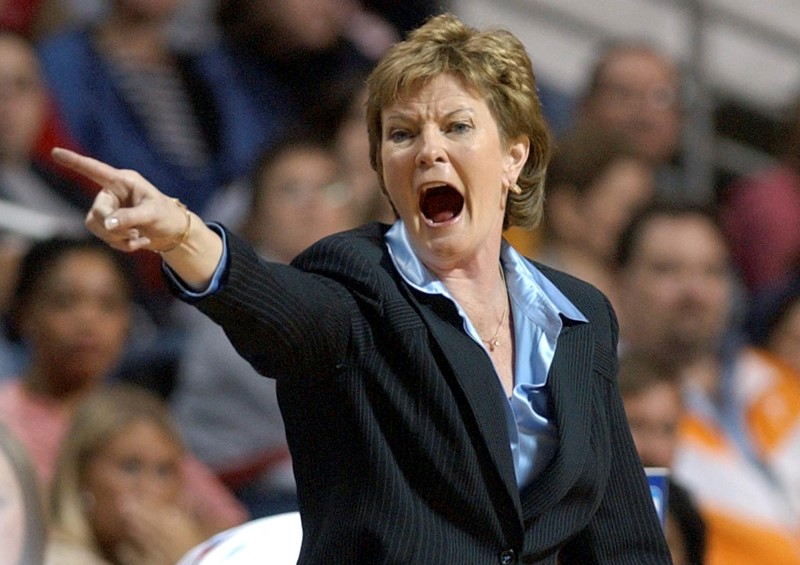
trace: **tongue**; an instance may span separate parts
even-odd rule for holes
[[[444,210],[433,215],[432,220],[436,223],[440,223],[445,222],[453,218],[455,215],[453,212]]]

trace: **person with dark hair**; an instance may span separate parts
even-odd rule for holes
[[[681,382],[686,410],[682,419],[672,468],[674,478],[692,493],[708,527],[707,562],[713,565],[748,565],[754,563],[797,563],[800,559],[800,471],[796,463],[800,450],[800,383],[755,349],[746,346],[731,324],[730,314],[734,303],[734,279],[725,238],[714,216],[700,206],[657,203],[638,214],[623,233],[619,250],[620,328],[621,349],[643,354],[675,370]]]
[[[664,522],[665,534],[674,565],[703,565],[705,552],[705,524],[691,495],[670,475],[678,440],[680,423],[685,411],[683,403],[679,373],[676,367],[668,367],[647,355],[632,351],[626,351],[620,355],[619,384],[627,418],[642,466],[666,469],[668,473]]]
[[[208,225],[139,175],[60,148],[53,155],[66,166],[103,186],[87,219],[88,228],[116,249],[159,251],[176,292],[222,325],[231,341],[261,374],[274,378],[294,467],[303,532],[299,563],[416,563],[667,564],[670,557],[630,434],[616,383],[616,320],[608,301],[590,284],[523,258],[502,239],[504,227],[536,225],[542,215],[543,184],[550,146],[530,59],[522,43],[507,30],[474,30],[449,13],[434,18],[390,48],[368,77],[367,118],[371,161],[398,217],[392,226],[374,223],[320,240],[287,266],[261,260],[250,246],[218,224]]]
[[[32,464],[24,446],[5,425],[0,424],[0,544],[2,548],[0,559],[1,565],[42,565],[47,532],[43,502],[43,495]]]
[[[617,134],[597,128],[585,127],[572,132],[558,143],[547,173],[545,188],[547,202],[536,257],[544,263],[589,282],[605,293],[614,306],[617,302],[613,270],[618,238],[632,215],[652,200],[655,195],[655,180],[652,166],[637,153],[627,139]]]
[[[43,487],[50,488],[60,447],[76,407],[87,397],[107,385],[112,372],[119,364],[129,335],[132,307],[130,281],[117,253],[96,238],[82,239],[55,238],[34,244],[22,260],[15,296],[12,326],[30,348],[30,362],[23,374],[0,384],[0,422],[4,422],[26,446]],[[247,518],[246,512],[230,493],[198,462],[201,471],[196,473],[192,484],[196,502],[203,510],[203,519],[217,531],[238,524]]]
[[[663,195],[668,195],[680,188],[682,180],[676,166],[681,152],[680,144],[683,118],[681,79],[677,64],[649,42],[636,40],[618,40],[610,43],[601,49],[590,71],[585,89],[577,106],[576,124],[580,127],[588,125],[614,132],[627,138],[638,153],[655,168],[658,186]]]

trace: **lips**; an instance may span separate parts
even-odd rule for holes
[[[462,211],[464,204],[464,196],[454,188],[448,185],[444,184],[428,188],[421,192],[419,206],[424,217],[430,222],[434,224],[441,224],[449,221],[457,217]]]

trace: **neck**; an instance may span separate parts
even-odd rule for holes
[[[685,366],[681,372],[682,378],[686,384],[701,390],[708,396],[716,401],[719,395],[719,389],[720,377],[722,369],[719,359],[714,355],[708,355],[700,356]]]
[[[60,374],[53,376],[48,372],[37,366],[32,366],[23,379],[25,389],[32,394],[48,399],[70,409],[84,399],[94,388],[94,381],[83,378],[70,378]]]

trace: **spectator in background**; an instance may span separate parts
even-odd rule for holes
[[[535,256],[544,263],[569,273],[595,285],[609,297],[613,305],[617,303],[613,270],[619,235],[634,214],[654,197],[654,183],[652,167],[636,153],[625,139],[611,132],[594,128],[577,129],[558,144],[549,167],[545,185],[547,204],[544,209],[544,218],[540,244]]]
[[[208,526],[207,518],[198,514],[206,509],[198,508],[189,491],[193,463],[183,446],[166,407],[159,398],[141,389],[122,387],[111,387],[91,395],[76,409],[73,421],[64,438],[52,487],[50,510],[53,531],[47,551],[46,565],[173,565],[191,548],[219,530]]]
[[[41,154],[37,149],[50,124],[51,114],[46,89],[35,52],[29,40],[11,31],[0,31],[0,313],[5,314],[12,291],[20,258],[32,240],[48,237],[57,233],[68,234],[86,233],[83,218],[95,191],[85,191],[61,172],[54,172],[49,154]],[[25,353],[17,344],[4,340],[0,346],[0,377],[17,376],[24,366]]]
[[[38,146],[52,117],[49,98],[37,55],[31,43],[19,35],[6,31],[0,31],[0,197],[3,201],[19,205],[42,214],[38,225],[30,226],[26,235],[44,237],[60,232],[73,233],[86,233],[82,221],[94,195],[83,191],[81,186],[68,181],[61,171],[56,172],[48,155],[40,152]]]
[[[601,52],[590,72],[587,86],[578,105],[576,119],[579,126],[591,124],[598,128],[616,132],[628,138],[635,149],[656,168],[658,189],[666,196],[671,196],[681,185],[682,180],[676,166],[679,158],[683,115],[682,111],[679,73],[674,63],[647,42],[619,41],[606,46]]]
[[[240,192],[226,190],[248,176],[253,159],[283,131],[283,121],[253,104],[240,83],[237,64],[217,43],[195,53],[174,49],[167,39],[172,16],[183,0],[110,0],[102,18],[45,39],[38,44],[43,69],[67,133],[83,151],[110,162],[126,163],[154,179],[158,179],[170,195],[216,219],[225,219],[226,208],[235,206],[226,197],[240,197]],[[142,252],[130,258],[136,270],[134,297],[144,307],[152,325],[148,338],[140,340],[141,349],[130,363],[136,380],[152,387],[151,373],[172,374],[164,380],[162,393],[167,396],[183,343],[184,330],[174,316],[174,301],[163,282],[158,258]]]
[[[183,435],[195,453],[208,464],[234,491],[247,506],[254,518],[297,509],[294,480],[283,424],[275,393],[275,380],[259,376],[249,364],[237,354],[221,327],[192,308],[188,345],[179,370],[177,389],[173,396],[173,410]],[[242,232],[264,258],[288,264],[298,253],[325,235],[355,227],[361,220],[352,189],[341,181],[341,173],[335,153],[309,136],[299,136],[287,138],[261,157],[251,183],[253,199]]]
[[[796,463],[800,455],[800,382],[790,380],[763,356],[746,347],[732,334],[729,322],[733,299],[733,279],[725,239],[719,226],[709,213],[695,206],[655,204],[637,215],[622,235],[619,253],[620,337],[623,350],[641,352],[663,365],[675,367],[681,379],[686,406],[673,465],[673,476],[693,494],[708,528],[707,562],[711,565],[796,564],[800,559],[800,471]]]
[[[677,368],[665,366],[648,355],[629,350],[620,356],[619,385],[629,426],[641,461],[644,466],[670,468],[673,462],[679,427],[684,411],[679,373]]]
[[[620,357],[618,380],[627,418],[638,454],[644,466],[671,469],[678,440],[679,425],[684,411],[679,375],[677,369],[661,365],[649,356],[629,351]],[[670,476],[668,480],[666,510],[664,526],[674,565],[700,565],[704,564],[705,544],[705,525],[691,495]]]
[[[30,362],[23,374],[0,386],[0,417],[25,444],[43,483],[49,485],[62,436],[75,405],[109,378],[116,367],[125,346],[131,323],[130,284],[116,254],[107,252],[94,240],[56,238],[34,244],[22,260],[13,300],[11,327],[29,348]]]
[[[180,198],[190,208],[208,210],[212,199],[224,186],[246,175],[254,156],[281,131],[278,124],[262,119],[260,111],[249,103],[237,79],[235,64],[219,49],[214,48],[198,53],[187,54],[175,51],[166,39],[169,21],[182,0],[110,0],[108,13],[97,23],[48,38],[39,44],[43,69],[68,131],[83,150],[108,161],[129,163],[150,178],[160,179],[172,197]]]
[[[383,20],[366,14],[358,0],[227,0],[218,3],[216,19],[225,43],[233,55],[250,95],[259,107],[271,109],[284,122],[315,130],[324,136],[334,130],[338,113],[334,110],[342,107],[345,100],[349,100],[351,75],[365,75],[388,46],[397,39],[396,32]]]
[[[0,383],[0,418],[21,440],[30,454],[43,485],[50,488],[57,455],[76,407],[91,394],[103,388],[120,361],[131,324],[130,283],[116,256],[95,239],[77,240],[56,238],[35,244],[23,258],[14,301],[13,325],[30,348],[30,365],[20,378]],[[235,525],[246,519],[246,512],[200,463],[193,489],[196,499],[203,502],[204,518],[221,529]]]
[[[800,96],[795,103],[781,140],[783,145],[780,152],[780,161],[775,165],[738,180],[725,191],[721,207],[721,219],[732,250],[733,258],[745,285],[751,294],[785,282],[794,275],[800,262],[800,166]]]
[[[0,549],[0,565],[41,565],[43,557],[46,535],[43,500],[33,466],[23,445],[4,425],[0,424]]]
[[[727,249],[718,226],[708,211],[700,207],[675,203],[667,204],[657,201],[636,214],[621,234],[617,256],[617,285],[621,298],[618,310],[622,350],[629,347],[652,357],[666,366],[685,367],[697,364],[712,371],[718,364],[711,362],[721,350],[728,334],[733,287]]]

